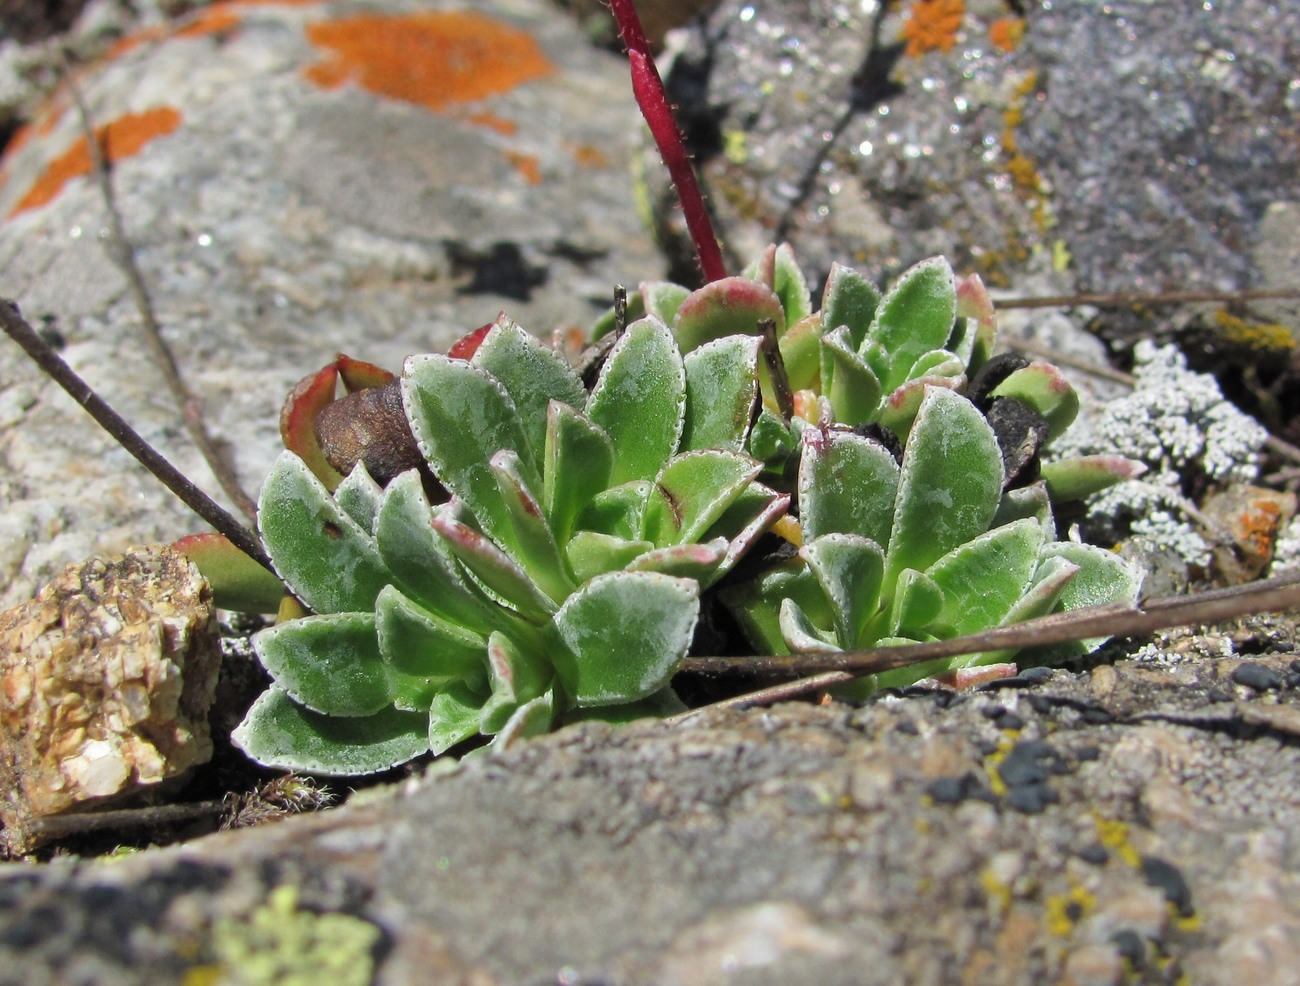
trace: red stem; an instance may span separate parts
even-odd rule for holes
[[[700,267],[706,283],[726,277],[725,263],[697,179],[654,61],[633,0],[610,0],[611,9],[628,52],[634,95],[666,167],[679,201],[689,233],[695,246]]]

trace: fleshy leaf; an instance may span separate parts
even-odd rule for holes
[[[1048,559],[1061,558],[1078,567],[1079,571],[1064,588],[1057,602],[1056,611],[1066,612],[1081,608],[1122,602],[1131,605],[1137,601],[1144,574],[1114,553],[1095,546],[1065,541],[1045,544],[1040,551],[1040,557],[1045,564]],[[1079,654],[1087,654],[1105,642],[1109,637],[1096,637],[1066,645],[1069,651]]]
[[[371,532],[378,507],[383,495],[383,490],[373,479],[362,463],[358,463],[334,491],[335,502],[366,532]]]
[[[778,349],[787,374],[787,380],[792,392],[816,387],[820,370],[820,341],[823,333],[820,316],[813,314],[789,325],[778,341]],[[760,367],[765,375],[768,370],[764,362]]]
[[[345,389],[349,393],[380,387],[395,379],[395,374],[377,365],[350,357],[342,353],[338,353],[333,364]]]
[[[605,362],[586,407],[587,415],[610,436],[615,454],[610,483],[653,479],[676,449],[681,436],[685,410],[686,381],[682,359],[666,325],[651,316],[629,325]]]
[[[1044,542],[1044,532],[1037,518],[1027,518],[990,531],[951,551],[928,569],[926,573],[944,591],[944,608],[929,630],[939,636],[946,637],[963,635],[999,625],[1028,588],[1038,561],[1038,550]]]
[[[428,746],[433,755],[440,755],[458,744],[478,735],[481,711],[485,698],[463,683],[458,683],[436,694],[430,703],[428,715]]]
[[[986,532],[1001,499],[1003,469],[997,440],[981,413],[969,401],[947,389],[931,387],[923,399],[904,452],[900,473],[892,536],[888,546],[886,585],[907,567],[923,571],[948,552]]]
[[[940,616],[944,603],[943,590],[924,573],[911,569],[904,569],[898,575],[894,584],[887,634],[891,636],[901,636],[911,640],[919,639],[922,634],[928,634],[932,624]]]
[[[327,460],[316,433],[315,420],[321,409],[334,401],[337,389],[338,373],[336,366],[332,364],[298,382],[289,393],[281,410],[280,421],[281,438],[286,449],[298,455],[327,489],[333,490],[344,478]]]
[[[508,543],[514,532],[497,483],[488,465],[492,455],[505,448],[519,454],[522,471],[532,489],[540,488],[540,479],[519,412],[503,385],[482,367],[435,354],[407,357],[402,380],[403,399],[415,438],[438,479],[468,507],[485,532]]]
[[[855,270],[834,262],[823,293],[821,314],[823,332],[828,333],[841,326],[847,326],[852,347],[856,352],[864,342],[880,301],[880,294],[876,287]]]
[[[1055,539],[1056,529],[1046,485],[1041,480],[1027,486],[1005,491],[989,527],[995,528],[1026,518],[1034,518],[1042,527],[1045,540]]]
[[[622,484],[602,491],[592,499],[579,517],[579,528],[631,540],[641,540],[646,504],[654,488],[653,483],[645,481],[635,481]]]
[[[690,293],[689,289],[676,283],[664,281],[647,281],[640,284],[640,293],[644,306],[642,314],[654,315],[668,325],[672,324],[682,303]]]
[[[199,571],[212,587],[214,604],[221,608],[244,613],[275,613],[287,590],[277,577],[247,555],[222,535],[213,532],[184,536],[173,543],[172,547],[183,554]]]
[[[758,394],[757,375],[759,340],[756,336],[728,336],[702,345],[684,358],[686,381],[686,407],[680,451],[714,448],[738,452],[743,450]]]
[[[836,635],[842,648],[853,649],[865,644],[864,631],[878,613],[884,569],[884,553],[877,542],[855,535],[845,534],[826,534],[805,545],[800,552],[824,591],[834,611]]]
[[[1147,467],[1140,461],[1116,455],[1088,455],[1041,463],[1040,474],[1053,501],[1062,502],[1079,499],[1108,488],[1124,480],[1136,478],[1146,472]]]
[[[878,414],[882,395],[881,385],[874,372],[858,355],[851,346],[848,327],[841,326],[822,338],[820,350],[822,393],[829,398],[838,423],[854,426],[873,421]]]
[[[439,514],[431,521],[434,531],[444,539],[454,555],[479,581],[492,595],[524,617],[535,622],[544,621],[555,609],[556,603],[539,589],[519,565],[489,539],[467,525],[444,514]]]
[[[590,338],[593,343],[614,332],[618,326],[617,311],[611,306],[597,320],[590,331]],[[629,323],[642,317],[647,313],[645,301],[640,292],[635,292],[627,295],[627,309],[624,317]]]
[[[563,545],[573,533],[580,514],[597,494],[606,488],[612,468],[614,452],[609,437],[583,414],[560,402],[553,402],[548,408],[548,423],[546,439],[543,498],[545,513],[557,542]]]
[[[927,391],[936,388],[953,390],[964,384],[964,377],[927,376],[907,381],[886,396],[882,402],[878,422],[893,431],[901,438],[906,440]]]
[[[772,288],[780,300],[784,311],[786,324],[791,326],[809,315],[812,311],[810,290],[804,275],[795,258],[793,250],[788,243],[783,243],[776,247],[773,257],[773,275]]]
[[[994,305],[980,277],[973,273],[957,281],[956,289],[956,317],[968,323],[962,328],[962,341],[951,347],[966,362],[968,374],[973,374],[991,357],[997,334],[997,325]]]
[[[491,696],[483,706],[480,715],[479,730],[488,736],[502,729],[516,708],[547,691],[551,685],[551,677],[546,668],[513,640],[501,633],[494,633],[488,640],[487,655],[490,671]]]
[[[736,618],[747,638],[759,652],[781,655],[790,652],[779,625],[779,611],[783,599],[792,599],[816,622],[826,626],[833,625],[834,616],[821,586],[802,560],[791,559],[773,566],[753,579],[731,585],[720,591],[720,599]]]
[[[835,643],[833,632],[822,630],[813,623],[801,607],[792,598],[785,598],[780,603],[778,620],[784,642],[791,651],[798,653],[838,651],[842,649]]]
[[[791,454],[797,447],[797,437],[791,426],[770,410],[765,407],[760,409],[753,425],[748,442],[748,450],[750,454],[761,461],[770,463]]]
[[[346,717],[372,715],[391,703],[388,680],[377,637],[374,616],[370,613],[336,613],[312,616],[263,629],[254,636],[253,643],[259,659],[278,685],[297,702],[321,714]]]
[[[781,299],[769,287],[739,275],[716,280],[691,293],[681,304],[673,328],[682,352],[687,353],[709,341],[731,335],[758,335],[758,322],[765,319],[774,320],[778,337],[786,327],[785,314]]]
[[[279,576],[308,607],[319,613],[370,612],[377,596],[390,577],[368,532],[362,529],[334,501],[302,460],[289,451],[278,456],[264,483],[259,500],[258,519],[263,541]]]
[[[405,712],[389,707],[371,716],[349,717],[321,715],[294,703],[284,691],[273,686],[259,697],[230,738],[254,761],[266,766],[323,775],[356,776],[380,772],[419,756],[428,750],[428,718],[423,712]]]
[[[442,619],[415,604],[395,587],[389,585],[381,594],[376,604],[375,625],[381,654],[389,667],[397,674],[427,681],[428,695],[457,681],[476,681],[484,678],[486,640],[484,636],[458,624]]]
[[[788,512],[792,498],[786,494],[779,494],[757,483],[751,483],[708,533],[726,536],[738,526],[733,522],[736,518],[744,518],[745,522],[734,534],[730,534],[730,541],[725,557],[713,575],[713,579],[719,579],[732,569],[762,535]]]
[[[498,732],[491,744],[492,748],[498,750],[508,749],[522,739],[547,733],[552,727],[554,719],[555,705],[553,692],[547,692],[517,707]]]
[[[593,531],[577,531],[565,547],[566,558],[576,580],[581,584],[599,575],[623,569],[636,559],[653,550],[655,546],[649,541],[637,539],[633,540]]]
[[[427,503],[419,474],[410,470],[389,483],[376,518],[375,539],[381,557],[405,593],[427,610],[448,620],[486,634],[492,625],[491,608],[479,591],[469,583],[445,542],[433,532],[432,523],[435,512]]]
[[[948,262],[940,256],[916,264],[905,272],[882,299],[869,335],[888,354],[889,370],[881,382],[886,392],[892,391],[904,382],[907,372],[923,353],[943,347],[948,340],[954,325],[956,306],[955,279]]]
[[[558,546],[540,504],[526,485],[519,468],[518,457],[512,452],[504,450],[494,455],[490,465],[498,481],[503,499],[512,521],[515,535],[513,543],[515,560],[539,589],[557,603],[577,588],[569,578]]]
[[[639,571],[656,572],[666,575],[693,579],[703,586],[709,584],[726,555],[728,544],[725,538],[715,538],[707,543],[699,544],[683,544],[654,549],[640,555],[623,567],[628,571]]]
[[[490,373],[505,389],[517,410],[534,462],[540,461],[544,447],[547,424],[547,407],[552,400],[580,409],[588,396],[576,372],[555,350],[543,344],[503,314],[475,352],[471,363]]]
[[[899,479],[899,468],[891,453],[879,442],[846,431],[810,429],[804,433],[804,451],[799,470],[799,510],[804,539],[807,543],[829,532],[855,534],[875,542],[885,548],[889,546]]]
[[[989,397],[1006,397],[1019,400],[1035,410],[1048,421],[1048,442],[1059,437],[1076,418],[1079,408],[1078,395],[1058,368],[1045,362],[1037,361],[1013,372],[990,392]]]
[[[554,664],[567,696],[579,707],[622,703],[644,698],[665,686],[684,656],[691,641],[699,611],[698,587],[694,581],[641,572],[619,572],[594,578],[561,606],[548,630]]]
[[[647,501],[643,524],[643,536],[658,546],[695,542],[719,518],[762,468],[760,463],[744,455],[718,450],[704,450],[675,455],[656,478],[655,487]]]

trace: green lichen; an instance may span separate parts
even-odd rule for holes
[[[217,962],[191,969],[185,980],[186,986],[317,986],[325,982],[335,986],[368,986],[374,973],[374,950],[383,935],[378,927],[354,916],[299,910],[299,888],[286,884],[271,891],[266,903],[241,920],[223,919],[214,927],[212,945]]]

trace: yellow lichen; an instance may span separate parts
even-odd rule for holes
[[[1074,929],[1076,925],[1095,909],[1096,899],[1090,892],[1080,886],[1075,886],[1068,893],[1049,896],[1045,903],[1047,911],[1047,924],[1050,932],[1060,937],[1067,937]]]
[[[1238,347],[1258,352],[1281,351],[1288,351],[1296,348],[1297,342],[1290,329],[1283,325],[1275,323],[1252,323],[1234,315],[1225,309],[1220,309],[1212,316],[1225,340]]]

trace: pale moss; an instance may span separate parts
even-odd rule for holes
[[[298,888],[287,884],[272,890],[266,903],[241,920],[222,920],[214,927],[212,944],[217,963],[193,968],[186,977],[186,986],[321,986],[368,986],[374,973],[373,951],[382,936],[377,926],[353,916],[300,910]]]

